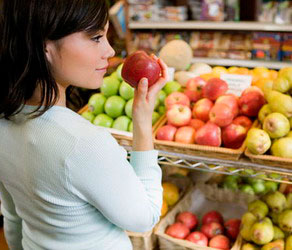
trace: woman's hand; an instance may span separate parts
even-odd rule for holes
[[[133,117],[137,122],[141,122],[145,123],[145,118],[147,121],[147,119],[152,121],[152,114],[154,110],[154,106],[159,92],[164,86],[167,81],[167,67],[165,63],[160,59],[159,59],[154,55],[152,55],[152,58],[156,60],[159,64],[161,68],[161,76],[155,84],[153,84],[148,90],[148,79],[146,78],[142,78],[139,83],[137,88],[135,90],[134,100],[133,107]]]
[[[167,81],[167,67],[165,63],[160,59],[153,55],[152,54],[152,58],[156,60],[161,68],[161,76],[155,84],[148,88],[148,81],[146,78],[142,78],[139,83],[135,91],[132,113],[133,119],[133,150],[140,151],[153,149],[152,134],[152,114],[154,110],[154,106],[159,92],[164,86]]]

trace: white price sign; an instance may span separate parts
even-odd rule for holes
[[[227,82],[229,89],[228,93],[232,93],[238,96],[240,96],[243,90],[244,90],[250,86],[251,86],[252,80],[252,76],[250,75],[246,75],[228,74],[223,74],[219,77],[223,80]]]

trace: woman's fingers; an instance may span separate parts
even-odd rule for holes
[[[139,98],[146,99],[148,92],[148,79],[146,78],[142,78],[139,83],[138,86],[137,91],[137,95],[138,93]]]
[[[151,99],[152,96],[156,96],[161,89],[163,88],[167,81],[168,76],[167,67],[165,63],[160,59],[158,59],[158,63],[160,64],[161,70],[161,76],[157,82],[149,88],[149,94],[148,94]]]

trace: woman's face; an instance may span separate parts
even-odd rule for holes
[[[114,51],[107,40],[108,22],[104,30],[92,35],[90,35],[85,32],[78,32],[67,36],[57,41],[48,41],[46,44],[46,54],[51,67],[53,76],[58,84],[65,88],[71,85],[73,86],[91,89],[95,89],[101,86],[104,74],[105,74],[108,66],[108,59],[114,56]]]

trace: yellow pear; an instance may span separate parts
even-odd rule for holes
[[[284,250],[285,244],[283,239],[280,239],[276,240],[265,245],[260,249],[262,250]]]
[[[250,235],[251,228],[253,225],[257,220],[256,216],[251,213],[252,212],[246,212],[242,217],[241,222],[241,226],[240,233],[243,239],[247,241],[251,241],[251,233]]]
[[[280,93],[280,92],[272,90],[269,90],[265,92],[266,99],[267,99],[271,109],[274,112],[282,113],[284,115],[288,118],[292,117],[292,97],[288,95]]]

